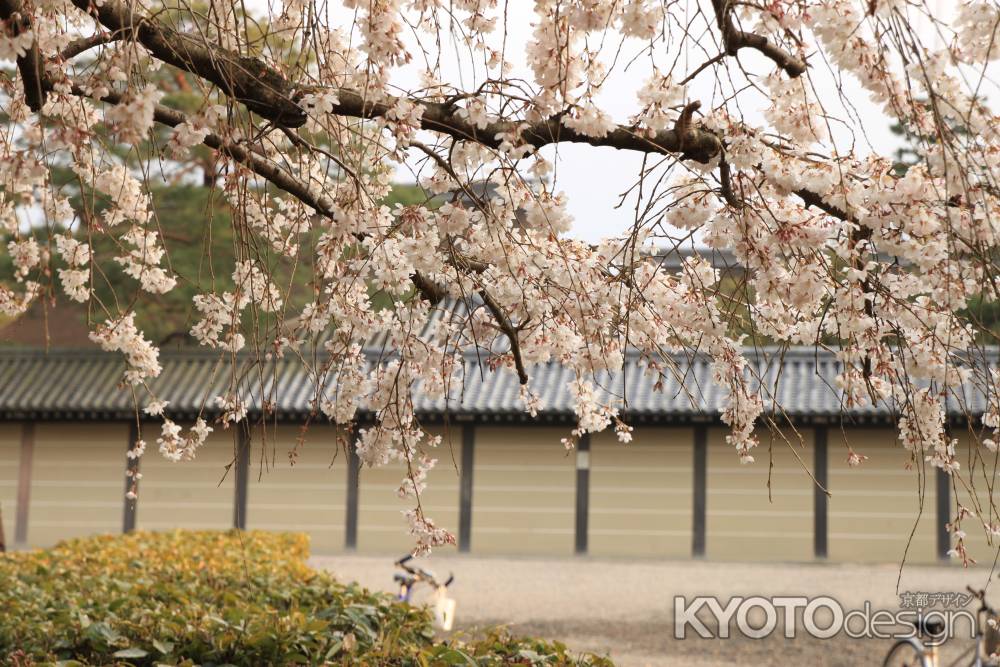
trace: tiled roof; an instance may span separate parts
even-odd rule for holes
[[[131,389],[120,382],[125,363],[119,354],[73,350],[0,350],[0,419],[69,419],[126,418],[134,414]],[[650,375],[637,355],[629,355],[623,369],[613,373],[601,372],[594,379],[604,397],[618,402],[630,419],[656,421],[718,420],[726,393],[712,382],[710,360],[703,356],[675,356],[673,369]],[[842,410],[841,392],[834,385],[839,366],[832,354],[811,348],[773,349],[746,349],[750,375],[762,381],[754,383],[769,409],[777,402],[784,414],[796,419],[835,419],[841,416],[860,421],[892,419],[889,407]],[[486,419],[526,419],[515,373],[506,370],[490,371],[483,357],[471,352],[465,354],[465,368],[446,400],[421,395],[418,388],[414,399],[417,412],[428,417],[469,416]],[[215,413],[214,398],[229,390],[234,367],[215,352],[200,350],[170,350],[161,352],[162,374],[150,383],[157,395],[171,401],[170,412],[179,418],[195,414],[204,407],[208,413]],[[274,405],[278,419],[301,420],[310,412],[317,385],[296,357],[256,363],[248,356],[239,358],[239,367],[252,411],[260,410],[260,395]],[[573,373],[554,362],[529,368],[530,388],[541,398],[540,420],[572,419],[572,400],[567,387]],[[950,407],[956,415],[983,410],[982,392],[967,391],[968,400],[954,401]],[[325,390],[332,393],[336,380],[328,379]]]

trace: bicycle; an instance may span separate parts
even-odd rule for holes
[[[445,631],[450,631],[453,627],[456,605],[456,600],[447,596],[447,589],[454,580],[454,575],[450,574],[445,582],[440,582],[432,572],[423,569],[409,564],[412,559],[412,555],[407,555],[395,562],[396,566],[402,569],[404,573],[394,573],[394,580],[398,585],[397,600],[410,603],[414,587],[421,582],[426,583],[433,589],[428,603],[432,607],[436,626]]]
[[[928,646],[920,637],[941,639],[945,630],[943,621],[921,619],[912,622],[918,636],[900,639],[892,646],[883,663],[883,667],[939,667],[939,655],[937,642]],[[968,591],[980,601],[980,606],[976,613],[976,625],[975,644],[949,663],[949,667],[955,667],[961,664],[966,664],[970,667],[981,667],[998,664],[990,657],[1000,651],[1000,628],[988,621],[997,619],[997,612],[985,602],[985,590],[976,590],[967,586]],[[972,653],[972,662],[967,663],[962,662]]]

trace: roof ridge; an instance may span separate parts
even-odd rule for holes
[[[0,359],[11,358],[30,358],[34,359],[57,358],[82,358],[90,360],[105,357],[121,358],[118,352],[110,352],[96,348],[60,347],[45,348],[25,347],[0,347]],[[766,359],[793,358],[818,359],[822,361],[834,360],[837,350],[806,345],[783,346],[779,345],[743,346],[742,355],[750,360],[762,357]],[[177,359],[231,356],[233,354],[217,349],[201,347],[192,347],[183,349],[160,349],[160,356],[165,359]],[[680,350],[669,355],[681,359],[711,357],[707,351]],[[391,356],[397,351],[377,346],[366,346],[362,348],[365,354]],[[966,353],[1000,354],[1000,345],[988,345],[971,348]],[[491,352],[486,348],[470,346],[462,351],[465,358],[478,357]],[[629,360],[639,359],[650,355],[635,348],[629,348],[624,355]],[[272,353],[262,350],[260,358],[271,361],[296,358],[296,354],[286,354],[279,358],[266,358]],[[238,359],[253,358],[257,356],[252,350],[243,350],[234,354]],[[310,346],[306,354],[328,355],[324,349]]]

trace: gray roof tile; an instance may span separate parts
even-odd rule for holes
[[[126,417],[133,411],[131,388],[120,383],[124,365],[121,355],[98,352],[74,351],[11,350],[0,350],[0,417],[8,419]],[[616,402],[632,418],[655,420],[717,419],[724,404],[725,391],[712,383],[710,361],[704,356],[676,355],[673,368],[656,377],[647,373],[638,355],[629,355],[623,368],[613,373],[599,372],[594,379],[603,399]],[[834,383],[840,366],[831,353],[808,348],[766,349],[746,350],[751,376],[763,378],[762,399],[769,410],[776,402],[793,418],[836,418],[842,414],[854,419],[891,419],[893,413],[886,405],[842,410],[842,395]],[[452,386],[447,399],[432,399],[417,390],[414,402],[418,412],[428,416],[459,415],[527,418],[520,401],[517,377],[511,370],[490,371],[485,365],[486,352],[465,354],[464,371]],[[171,401],[169,410],[179,417],[217,410],[213,399],[228,390],[233,371],[229,358],[207,350],[163,351],[161,375],[150,383],[156,394]],[[278,419],[300,419],[309,413],[317,389],[307,370],[294,356],[256,363],[249,355],[238,355],[236,375],[241,378],[241,392],[254,412],[260,409],[262,396],[276,404]],[[530,367],[531,388],[541,398],[541,418],[571,419],[572,401],[568,388],[573,373],[555,362]],[[983,391],[967,385],[948,404],[954,414],[980,413],[984,407]],[[330,396],[335,390],[335,376],[325,380],[325,391]],[[369,348],[371,364],[385,356]],[[654,388],[658,378],[663,387]]]

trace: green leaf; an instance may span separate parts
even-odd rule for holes
[[[113,657],[122,658],[143,658],[149,656],[148,652],[142,649],[134,647],[117,651],[112,654]]]
[[[432,652],[433,662],[434,665],[447,665],[451,666],[458,665],[470,665],[476,667],[477,663],[471,656],[455,648],[445,646],[441,646]]]
[[[162,654],[167,655],[173,652],[175,646],[173,642],[168,641],[152,640],[152,646],[158,651]]]
[[[89,625],[84,632],[85,637],[95,643],[107,645],[113,644],[121,639],[121,635],[118,633],[105,622],[97,622]]]
[[[518,657],[529,660],[534,664],[545,660],[543,656],[534,651],[527,649],[522,649],[517,653]]]

